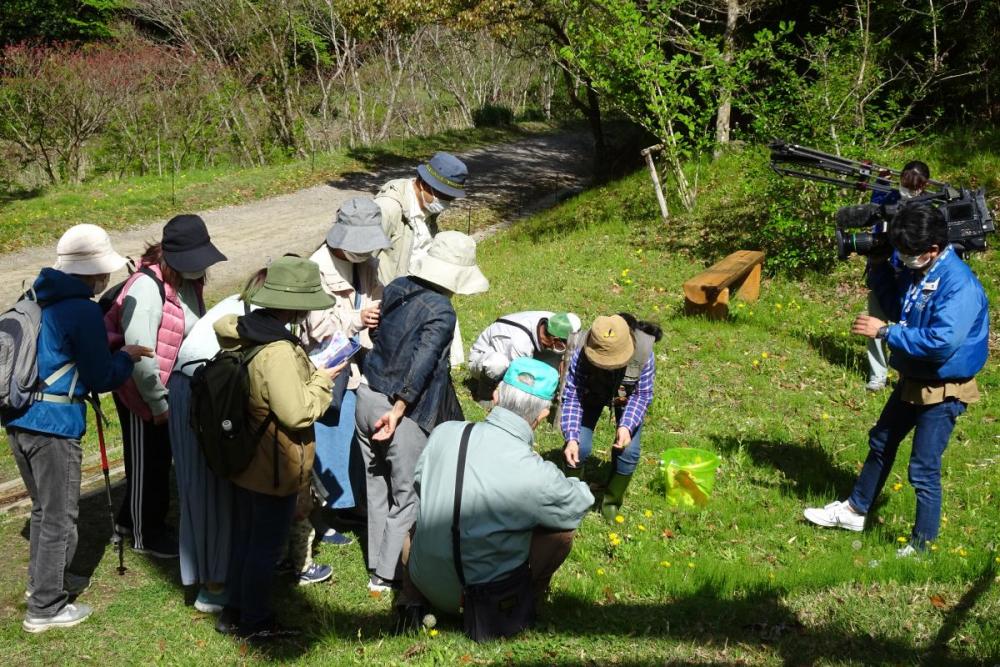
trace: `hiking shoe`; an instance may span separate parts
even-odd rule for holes
[[[200,612],[212,614],[218,614],[222,612],[228,599],[227,593],[223,590],[214,593],[203,587],[200,589],[193,606]]]
[[[865,389],[870,392],[878,392],[885,389],[887,383],[885,379],[874,378],[869,380],[865,386]]]
[[[147,540],[141,548],[137,547],[133,549],[136,553],[149,555],[161,559],[170,559],[179,557],[179,551],[177,541],[168,536],[163,535]]]
[[[35,617],[30,614],[26,615],[21,628],[30,633],[40,633],[52,628],[61,627],[71,627],[83,622],[93,611],[89,605],[83,604],[67,604],[53,617]]]
[[[369,593],[377,596],[392,591],[394,587],[394,583],[392,581],[384,579],[375,574],[371,574],[368,584],[368,589]]]
[[[353,540],[349,537],[330,527],[324,534],[321,539],[321,542],[325,544],[332,544],[338,546],[344,546],[352,544]]]
[[[225,635],[233,635],[237,634],[239,624],[240,610],[234,607],[224,606],[216,621],[215,630],[219,633]]]
[[[854,512],[851,508],[849,502],[845,501],[835,501],[821,508],[808,508],[804,510],[804,516],[810,522],[819,526],[841,528],[857,532],[863,530],[865,522],[865,516]]]
[[[298,585],[300,586],[324,582],[331,578],[333,573],[332,567],[328,565],[321,565],[313,563],[307,569],[298,575]]]

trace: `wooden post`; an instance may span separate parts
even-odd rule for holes
[[[666,222],[669,218],[669,211],[662,190],[658,175],[653,159],[652,153],[661,151],[663,147],[661,143],[641,150],[641,155],[644,157],[650,172],[651,177],[661,212],[662,219]]]

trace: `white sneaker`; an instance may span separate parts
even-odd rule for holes
[[[874,378],[868,381],[865,387],[867,391],[872,392],[878,392],[885,389],[887,383],[885,379]]]
[[[379,596],[384,593],[391,592],[393,589],[392,582],[385,580],[373,573],[370,577],[368,584],[368,590],[371,595]]]
[[[897,558],[904,558],[919,557],[922,553],[911,544],[907,544],[897,550],[896,554]]]
[[[22,624],[22,628],[29,633],[39,633],[55,627],[72,627],[84,621],[93,611],[89,605],[83,604],[67,604],[59,613],[52,617],[45,618],[41,617],[34,617],[28,614]]]
[[[855,512],[850,508],[849,501],[835,501],[821,508],[808,508],[804,510],[804,516],[810,522],[819,526],[841,528],[857,532],[864,530],[865,516]]]

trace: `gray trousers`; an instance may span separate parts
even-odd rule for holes
[[[888,375],[888,367],[885,342],[880,339],[870,338],[867,344],[867,354],[869,365],[869,373],[868,380],[885,382]],[[868,298],[868,315],[887,322],[887,317],[881,307],[878,300],[873,291],[869,291]]]
[[[64,575],[67,565],[72,561],[78,542],[77,525],[81,478],[82,448],[79,440],[12,429],[8,429],[8,436],[12,452],[32,502],[30,521],[28,587],[31,592],[28,602],[28,615],[37,618],[49,618],[59,613],[69,600],[64,584]]]
[[[404,541],[416,517],[418,500],[414,487],[414,475],[416,464],[427,442],[427,434],[412,420],[406,416],[400,421],[392,438],[386,442],[371,441],[374,423],[393,406],[388,397],[363,384],[359,387],[356,411],[357,432],[365,467],[367,498],[367,523],[368,570],[385,580],[402,581],[401,555]]]

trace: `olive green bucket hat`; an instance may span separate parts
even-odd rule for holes
[[[267,308],[304,311],[317,310],[325,310],[334,304],[334,299],[324,291],[321,282],[319,267],[315,262],[303,258],[287,256],[275,260],[268,266],[265,282],[250,300],[251,304]]]

